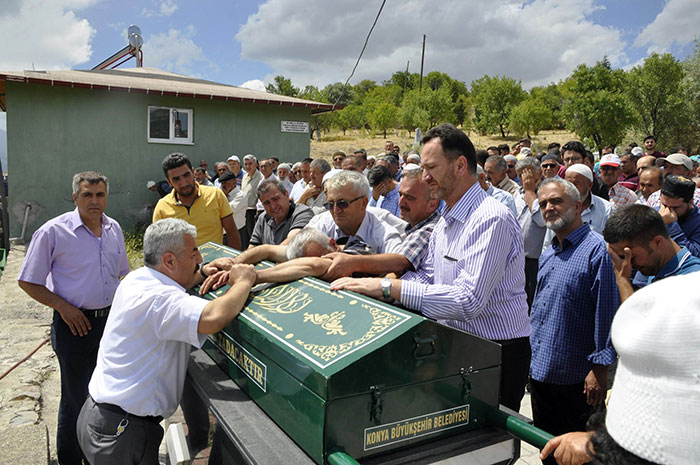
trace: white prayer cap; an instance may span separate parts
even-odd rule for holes
[[[566,169],[566,172],[572,172],[580,174],[587,178],[591,183],[594,180],[592,171],[589,167],[580,163],[572,165]]]

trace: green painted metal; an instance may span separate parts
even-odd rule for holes
[[[456,330],[381,302],[346,292],[330,292],[327,282],[306,278],[295,282],[255,287],[243,312],[224,330],[210,339],[204,349],[317,464],[328,461],[330,452],[341,451],[359,460],[429,440],[482,427],[489,408],[497,408],[500,373],[500,347],[496,344]],[[199,248],[205,261],[222,256],[235,256],[237,251],[208,242]],[[206,296],[212,298],[225,292],[224,288]]]
[[[491,425],[508,432],[520,439],[539,449],[543,449],[547,442],[555,436],[542,430],[516,417],[507,414],[497,409],[487,409],[487,420]]]
[[[161,163],[166,154],[183,151],[197,165],[200,159],[207,159],[211,170],[214,162],[224,160],[231,154],[243,155],[250,153],[260,156],[276,156],[285,161],[296,161],[309,156],[310,139],[307,133],[281,133],[280,124],[281,120],[310,121],[310,110],[305,108],[151,95],[113,91],[84,89],[7,81],[7,137],[11,236],[18,236],[22,226],[23,205],[28,201],[33,204],[27,229],[27,239],[45,221],[74,207],[71,194],[71,178],[76,172],[91,170],[102,172],[110,178],[110,195],[106,213],[116,219],[127,229],[138,223],[149,223],[151,214],[149,207],[159,200],[157,194],[146,189],[146,181],[164,179]],[[194,109],[194,126],[193,131],[194,145],[147,143],[147,118],[149,105]],[[51,173],[39,182],[23,182],[27,175],[37,171],[37,166]]]
[[[360,465],[357,461],[349,455],[342,452],[334,452],[328,456],[327,462],[331,465]]]

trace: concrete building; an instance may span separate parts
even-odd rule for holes
[[[146,181],[165,179],[159,164],[166,154],[183,151],[197,167],[200,159],[207,159],[211,171],[214,161],[225,160],[231,153],[241,156],[251,152],[258,157],[275,156],[285,161],[297,161],[309,155],[309,122],[312,114],[332,110],[332,105],[225,85],[150,68],[124,69],[81,71],[42,71],[0,72],[0,110],[7,112],[7,145],[9,184],[10,230],[12,236],[19,236],[24,218],[27,213],[26,239],[49,218],[73,208],[70,186],[71,174],[87,170],[100,171],[110,178],[110,193],[107,214],[120,221],[125,230],[148,218],[148,205],[155,203],[158,195],[146,189]]]

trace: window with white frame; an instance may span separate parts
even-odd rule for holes
[[[148,142],[178,144],[193,144],[192,130],[193,128],[193,110],[179,108],[148,106]]]

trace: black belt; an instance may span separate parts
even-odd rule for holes
[[[108,316],[111,306],[109,306],[99,309],[80,309],[87,315],[92,316],[96,318]]]
[[[95,402],[95,405],[102,409],[116,414],[123,415],[126,417],[140,419],[156,424],[158,424],[164,419],[160,416],[140,416],[131,414],[127,412],[117,405],[106,403],[99,403]]]

